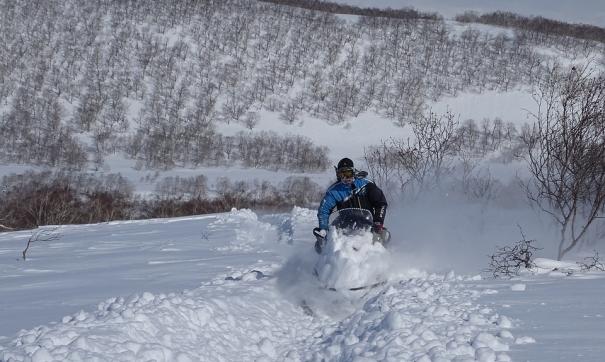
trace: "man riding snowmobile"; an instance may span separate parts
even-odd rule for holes
[[[372,232],[377,235],[384,235],[385,231],[383,226],[387,207],[388,205],[385,197],[381,189],[371,181],[365,179],[367,172],[357,171],[352,160],[348,158],[343,158],[338,163],[336,170],[337,181],[330,186],[321,202],[317,212],[319,226],[312,231],[317,239],[315,246],[315,250],[319,254],[323,248],[329,225],[329,217],[335,207],[338,210],[349,208],[357,208],[366,209],[370,211],[372,215],[374,224],[372,228]],[[388,241],[388,238],[383,237],[379,240],[384,243]]]

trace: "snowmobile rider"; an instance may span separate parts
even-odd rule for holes
[[[336,170],[337,181],[330,186],[321,202],[317,213],[319,226],[312,231],[317,238],[315,246],[315,250],[320,253],[327,234],[329,216],[335,208],[339,210],[346,208],[361,208],[369,210],[372,214],[374,223],[373,232],[380,233],[383,229],[383,225],[388,204],[382,190],[375,184],[371,181],[366,179],[367,172],[360,172],[355,169],[353,161],[348,158],[343,158],[338,163]]]

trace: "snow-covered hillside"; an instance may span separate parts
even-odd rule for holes
[[[556,93],[579,74],[591,78],[605,70],[605,43],[557,34],[453,21],[451,17],[466,10],[489,11],[500,9],[604,26],[605,7],[598,0],[570,6],[543,0],[531,2],[457,1],[335,0],[359,6],[411,6],[445,15],[445,19],[370,17],[327,13],[251,0],[130,2],[118,0],[0,1],[0,178],[0,216],[0,230],[41,226],[36,229],[0,233],[0,362],[17,361],[489,361],[605,361],[605,273],[583,270],[576,262],[605,251],[605,219],[600,212],[566,262],[553,262],[562,233],[579,231],[582,217],[574,217],[569,227],[549,218],[551,199],[527,205],[532,180],[527,162],[531,127],[543,109],[558,110]],[[323,287],[314,274],[318,262],[331,266],[329,253],[320,258],[314,251],[311,231],[317,224],[315,210],[291,206],[313,207],[335,176],[332,165],[347,156],[383,189],[389,204],[385,225],[394,235],[387,254],[382,248],[358,270],[377,272],[372,288],[333,291]],[[537,263],[511,280],[493,280],[485,270],[495,249],[525,238],[535,241]],[[605,170],[598,156],[586,168],[588,151],[605,149],[600,135],[577,155],[582,169]],[[360,274],[330,274],[328,269],[321,279],[358,285]],[[49,223],[82,223],[124,219],[100,224],[42,226]],[[595,188],[588,182],[579,186],[590,196]],[[213,214],[161,219],[157,217],[203,213]],[[604,132],[596,116],[596,132]]]
[[[248,210],[196,217],[59,227],[59,240],[33,243],[24,261],[20,257],[30,233],[24,231],[0,234],[0,336],[0,361],[98,360],[103,361],[155,360],[160,361],[379,361],[499,361],[520,360],[543,361],[601,361],[605,353],[601,337],[603,333],[603,278],[602,274],[547,272],[507,281],[484,280],[476,273],[468,275],[408,267],[402,262],[404,253],[413,258],[413,249],[402,241],[401,235],[394,235],[388,283],[370,290],[339,292],[320,289],[311,271],[316,260],[309,232],[315,222],[314,211],[296,208],[289,214],[258,215]],[[541,265],[552,268],[544,259]]]
[[[413,7],[419,10],[436,12],[447,18],[452,18],[468,10],[480,12],[507,11],[516,13],[526,16],[540,16],[573,23],[582,23],[605,27],[605,6],[601,0],[583,0],[580,4],[571,0],[534,0],[530,1],[516,0],[510,0],[505,2],[496,0],[375,0],[371,2],[364,0],[331,0],[333,2],[365,7],[390,7],[395,9],[405,7]]]
[[[222,176],[234,181],[256,179],[276,184],[291,174],[310,177],[323,187],[334,177],[330,166],[346,155],[364,167],[364,151],[389,139],[406,140],[413,135],[409,125],[431,110],[441,115],[449,111],[460,124],[471,119],[481,126],[497,119],[514,129],[514,137],[536,109],[532,89],[555,61],[568,65],[589,63],[597,69],[601,63],[603,44],[545,34],[527,34],[507,28],[451,21],[411,19],[405,21],[337,15],[260,2],[240,0],[175,5],[170,1],[155,1],[154,6],[110,0],[106,2],[85,1],[41,2],[30,8],[26,2],[3,1],[1,31],[7,46],[0,49],[0,131],[0,176],[52,166],[96,174],[120,173],[132,183],[138,194],[150,194],[164,178],[206,176],[211,190]],[[508,176],[517,174],[518,166],[507,170]],[[371,6],[398,6],[383,1]]]

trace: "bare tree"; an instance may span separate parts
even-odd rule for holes
[[[280,119],[286,123],[292,125],[290,124],[294,124],[298,118],[302,110],[299,105],[294,102],[296,101],[291,100],[286,103],[283,108],[283,112],[280,115]]]
[[[371,178],[378,184],[383,186],[388,189],[392,189],[394,185],[393,175],[396,171],[397,167],[397,161],[388,142],[382,141],[381,145],[367,148],[364,149],[364,158]]]
[[[28,240],[26,247],[22,252],[22,256],[23,260],[26,260],[26,254],[32,242],[47,241],[51,241],[60,239],[61,235],[58,231],[59,227],[54,227],[50,228],[41,229],[34,231]]]
[[[589,228],[604,209],[605,201],[605,80],[602,74],[593,78],[588,71],[574,68],[565,74],[556,66],[541,85],[536,99],[538,103],[539,108],[533,128],[522,136],[529,151],[526,158],[533,179],[527,185],[527,196],[542,210],[551,216],[559,226],[560,236],[557,256],[559,260],[578,245]]]
[[[454,115],[449,112],[441,116],[431,112],[412,124],[412,129],[416,139],[412,142],[401,140],[392,140],[392,145],[394,149],[396,159],[399,164],[399,169],[406,175],[400,179],[411,178],[419,189],[429,189],[438,185],[443,177],[452,171],[452,157],[460,146],[456,132],[457,122]],[[406,184],[405,180],[402,185]]]
[[[402,192],[409,190],[416,192],[428,190],[440,185],[443,177],[451,174],[454,168],[455,157],[460,150],[460,133],[457,129],[458,122],[453,114],[449,112],[440,116],[434,113],[430,113],[411,123],[414,139],[402,139],[392,138],[383,142],[380,146],[372,147],[365,150],[365,161],[372,176],[388,187],[398,184]]]
[[[247,112],[244,117],[243,122],[246,127],[251,130],[258,125],[258,124],[260,120],[260,116],[255,112]]]

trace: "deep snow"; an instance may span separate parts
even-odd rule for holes
[[[553,263],[541,258],[542,274],[525,274],[513,281],[487,280],[475,274],[438,273],[402,265],[400,255],[415,252],[394,234],[387,285],[355,292],[334,292],[321,288],[311,271],[319,257],[314,252],[310,232],[315,223],[315,211],[296,208],[289,214],[258,215],[248,210],[234,210],[230,213],[186,218],[131,221],[60,227],[60,240],[33,243],[26,261],[19,259],[30,232],[23,231],[0,234],[0,336],[0,361],[100,360],[259,361],[371,361],[382,360],[407,361],[498,361],[519,360],[544,361],[601,361],[605,355],[603,316],[603,277],[601,273],[566,272],[573,263],[552,272]]]

